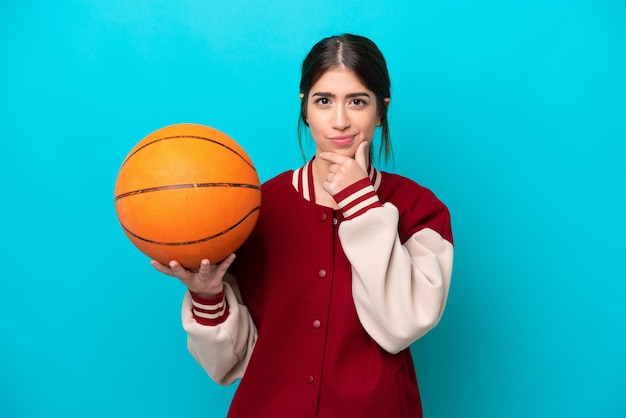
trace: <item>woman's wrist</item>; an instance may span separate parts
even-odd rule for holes
[[[222,282],[219,287],[213,290],[214,289],[209,289],[200,291],[192,290],[194,289],[189,289],[190,292],[194,295],[199,297],[203,299],[212,299],[217,298],[217,297],[222,295],[224,291],[224,286]]]

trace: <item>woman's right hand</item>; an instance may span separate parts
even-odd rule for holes
[[[235,258],[234,252],[217,265],[212,265],[208,259],[202,259],[199,269],[187,270],[175,260],[170,261],[169,265],[165,265],[155,260],[151,260],[151,265],[158,271],[169,276],[176,277],[192,292],[201,297],[210,298],[214,297],[223,291],[223,278]]]

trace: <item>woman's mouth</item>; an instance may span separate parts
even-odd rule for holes
[[[341,135],[339,136],[335,136],[330,138],[331,142],[336,145],[339,146],[344,146],[351,145],[353,141],[354,137],[353,135]]]

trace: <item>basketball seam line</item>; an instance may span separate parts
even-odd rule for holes
[[[129,234],[138,239],[148,243],[156,245],[171,246],[176,246],[191,245],[196,244],[210,240],[218,237],[227,233],[235,228],[248,218],[248,217],[261,208],[258,206],[254,208],[240,220],[228,228],[216,234],[203,238],[197,240],[182,242],[163,242],[151,240],[140,236],[134,233],[121,224],[122,228]]]
[[[229,150],[235,154],[239,157],[249,166],[256,171],[256,170],[252,163],[246,160],[242,155],[232,148],[218,141],[208,138],[199,136],[185,135],[179,135],[175,136],[172,136],[156,139],[142,146],[130,154],[122,164],[120,168],[124,166],[133,156],[141,150],[148,146],[160,141],[173,139],[188,138],[204,140],[210,142],[214,143],[225,148]]]
[[[154,187],[136,190],[120,194],[114,198],[115,202],[123,198],[139,194],[154,192],[158,191],[169,190],[193,188],[216,187],[230,187],[247,188],[257,190],[261,188],[257,185],[241,183],[210,182],[212,183],[189,183]]]

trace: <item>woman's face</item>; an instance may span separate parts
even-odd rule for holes
[[[376,126],[380,124],[380,118],[374,93],[366,88],[352,71],[346,70],[330,70],[321,76],[317,82],[312,86],[307,99],[307,121],[312,136],[316,144],[316,155],[320,152],[332,152],[353,158],[358,145],[364,141],[371,142]]]

